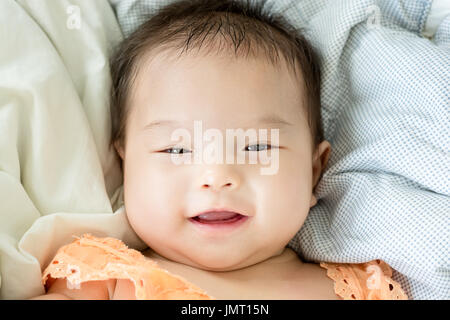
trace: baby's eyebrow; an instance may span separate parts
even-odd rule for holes
[[[275,126],[292,126],[293,124],[283,119],[277,115],[275,114],[269,114],[271,115],[267,115],[260,118],[255,121],[256,124],[261,124]]]
[[[293,124],[289,122],[274,114],[273,114],[263,116],[258,119],[247,122],[245,125],[241,126],[241,128],[250,128],[254,125],[264,125],[276,127],[280,127],[292,126]],[[143,127],[143,131],[150,131],[155,129],[159,127],[173,127],[171,128],[177,127],[177,128],[181,126],[188,121],[164,120],[156,120],[149,123]]]
[[[143,127],[143,131],[150,131],[156,128],[161,127],[178,127],[183,123],[179,121],[169,120],[157,120],[149,123]]]

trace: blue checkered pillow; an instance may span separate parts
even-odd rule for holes
[[[343,0],[339,1],[295,0],[269,0],[266,4],[267,10],[282,14],[297,27],[305,28],[307,37],[320,54],[323,77],[322,89],[323,117],[325,137],[333,146],[329,165],[315,191],[319,199],[302,228],[289,244],[304,260],[356,263],[383,258],[394,270],[393,278],[400,283],[412,299],[450,299],[449,229],[450,211],[450,17],[444,20],[438,29],[433,42],[421,36],[432,0],[399,1],[385,0]],[[146,20],[146,16],[171,1],[111,0],[124,33],[128,35]]]

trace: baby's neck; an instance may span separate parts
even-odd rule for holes
[[[303,263],[292,249],[285,248],[281,253],[258,263],[239,269],[221,272],[222,271],[209,271],[173,261],[159,255],[150,249],[142,253],[147,257],[153,260],[162,268],[173,274],[177,275],[197,286],[201,288],[217,299],[253,299],[273,299],[284,298],[288,296],[299,297],[298,288],[291,292],[293,288],[286,279],[295,279],[304,281],[305,277],[309,279],[311,276],[310,268],[307,263]],[[288,288],[277,293],[270,289],[274,287],[287,287]]]

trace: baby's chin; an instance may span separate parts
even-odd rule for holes
[[[231,265],[227,263],[224,263],[224,261],[216,262],[217,261],[212,262],[208,262],[200,264],[196,263],[190,266],[206,271],[217,272],[225,272],[232,271],[244,268],[250,265],[252,265],[252,263],[243,263],[233,264]]]
[[[177,262],[189,265],[198,269],[215,272],[225,272],[232,271],[245,268],[260,262],[265,259],[252,259],[249,257],[243,255],[241,256],[236,256],[232,258],[226,256],[226,254],[212,255],[204,254],[201,256],[190,256],[184,257]]]

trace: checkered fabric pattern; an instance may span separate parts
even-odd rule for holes
[[[319,202],[311,211],[304,225],[289,244],[305,261],[328,261],[342,263],[359,263],[381,258],[394,269],[393,279],[400,283],[412,299],[450,299],[449,229],[450,219],[450,16],[443,21],[432,41],[421,36],[432,0],[321,0],[268,0],[264,7],[271,12],[283,15],[298,28],[304,29],[305,35],[320,54],[322,75],[322,115],[326,139],[332,143],[332,153],[328,167],[315,190]],[[110,0],[114,7],[125,36],[127,36],[160,7],[172,1]]]

